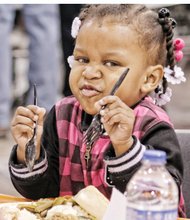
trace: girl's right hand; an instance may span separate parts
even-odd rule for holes
[[[36,149],[36,159],[38,159],[40,155],[40,148],[41,138],[43,130],[43,124],[44,118],[46,111],[45,109],[34,105],[30,105],[26,107],[21,106],[17,108],[12,121],[11,126],[11,132],[14,138],[14,139],[18,145],[17,152],[17,158],[18,162],[25,164],[25,147],[27,143],[31,138],[33,134],[35,125],[35,121],[37,124],[37,128]]]

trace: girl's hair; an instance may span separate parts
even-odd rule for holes
[[[101,25],[103,18],[109,18],[111,22],[126,25],[136,32],[138,38],[139,46],[143,48],[147,53],[147,62],[153,65],[160,64],[164,66],[168,66],[169,65],[172,70],[175,65],[174,53],[173,42],[173,29],[175,25],[175,21],[170,18],[170,12],[166,9],[161,9],[158,13],[148,8],[144,5],[130,4],[101,4],[97,5],[86,5],[81,11],[79,15],[81,22],[81,26],[87,21],[94,19]],[[164,76],[163,78],[163,93],[165,93],[167,86],[167,82]],[[157,88],[154,92],[158,92]]]

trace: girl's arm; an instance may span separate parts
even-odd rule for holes
[[[126,185],[130,179],[140,166],[143,152],[143,148],[146,149],[150,148],[155,149],[164,150],[167,154],[167,164],[166,166],[171,175],[172,175],[178,186],[180,188],[181,183],[183,174],[183,164],[179,144],[174,130],[166,123],[159,123],[146,132],[142,139],[140,141],[134,137],[134,141],[133,145],[130,150],[125,153],[126,154],[121,155],[120,160],[115,157],[113,148],[111,146],[105,157],[105,163],[107,168],[106,171],[106,180],[108,184],[114,186],[120,190],[121,192],[125,192]]]
[[[10,157],[9,164],[9,169],[11,177],[13,184],[19,193],[23,196],[27,198],[34,199],[49,197],[55,197],[59,195],[59,169],[58,146],[58,142],[56,124],[55,108],[54,106],[47,116],[44,123],[44,127],[42,139],[42,148],[40,158],[36,161],[33,172],[29,173],[25,165],[17,163],[16,150],[17,146],[14,146]]]

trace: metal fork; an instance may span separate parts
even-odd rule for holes
[[[93,145],[98,139],[102,133],[103,133],[104,129],[103,125],[100,120],[101,118],[101,116],[98,112],[93,118],[91,123],[89,127],[86,131],[83,137],[83,143],[87,144],[86,145],[86,150],[85,155],[84,157],[87,163],[87,167],[88,166],[88,162],[90,158],[90,155],[91,149]],[[110,95],[114,95],[116,91],[119,87],[128,73],[129,72],[129,68],[127,68],[121,75],[119,79],[115,84],[112,89],[110,93]],[[104,109],[105,109],[106,105],[102,106],[101,110]]]
[[[35,144],[36,138],[37,126],[37,122],[33,122],[35,123],[35,125],[32,138],[27,142],[25,150],[25,160],[27,167],[30,173],[31,171],[32,173],[34,165],[35,161],[36,153],[36,148]],[[37,105],[37,91],[35,83],[33,86],[34,92],[34,103],[32,104]]]

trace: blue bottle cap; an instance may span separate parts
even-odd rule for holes
[[[147,150],[144,152],[143,159],[144,160],[149,160],[155,162],[166,162],[166,152],[159,150]]]

